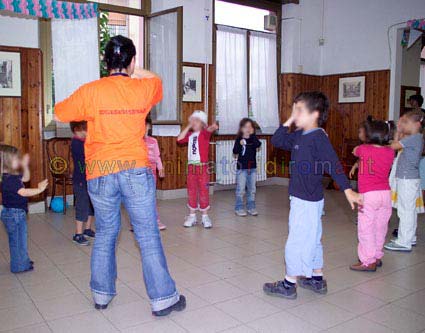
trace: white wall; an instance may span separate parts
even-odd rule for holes
[[[410,86],[419,86],[420,78],[421,55],[422,47],[422,41],[420,37],[413,46],[408,49],[403,47],[402,62],[402,70],[401,85]]]
[[[183,61],[187,62],[204,63],[212,63],[212,24],[213,20],[212,15],[212,0],[152,0],[152,11],[156,12],[167,9],[176,7],[183,6],[184,10],[183,19]]]
[[[39,44],[38,19],[16,17],[0,15],[0,45],[7,46],[15,46],[33,48],[38,48]]]
[[[296,34],[283,36],[283,51],[292,45],[298,46],[298,50],[293,50],[288,54],[293,57],[285,61],[285,51],[282,55],[282,72],[298,72],[302,65],[302,72],[308,74],[318,74],[322,75],[384,69],[390,69],[390,60],[388,38],[388,30],[390,26],[411,19],[425,17],[425,0],[418,0],[300,0],[300,5],[283,5],[283,17],[296,16],[300,26],[298,34],[294,26],[290,27]],[[390,29],[390,41],[394,43],[395,29]],[[325,42],[323,46],[319,46],[319,38],[323,35]],[[288,24],[289,20],[283,20],[283,30]],[[301,42],[297,41],[301,32]]]

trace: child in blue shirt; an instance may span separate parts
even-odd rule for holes
[[[73,191],[75,199],[75,219],[76,231],[73,237],[73,242],[79,245],[89,245],[89,240],[85,237],[95,238],[95,233],[91,228],[94,218],[94,210],[88,193],[86,175],[86,167],[84,146],[87,133],[87,123],[84,121],[80,122],[72,122],[69,124],[74,135],[71,142],[71,151],[74,165],[73,176]]]
[[[7,145],[0,145],[0,150],[1,182],[2,202],[3,208],[1,212],[1,219],[6,229],[8,235],[10,254],[10,269],[12,273],[19,273],[33,270],[33,261],[30,260],[27,247],[27,225],[26,216],[28,212],[28,197],[35,196],[43,192],[46,188],[48,184],[47,179],[40,182],[37,188],[25,188],[24,183],[30,181],[29,158],[28,153],[21,158],[19,150],[15,147]]]
[[[296,287],[297,279],[300,287],[322,294],[327,293],[327,284],[323,276],[323,250],[321,242],[322,231],[321,218],[324,201],[322,179],[325,172],[331,175],[345,194],[348,201],[354,210],[354,203],[361,204],[361,195],[353,191],[326,133],[321,127],[327,119],[329,104],[328,98],[322,92],[306,92],[298,95],[295,99],[291,117],[276,131],[271,141],[274,146],[291,152],[289,193],[290,197],[289,233],[285,249],[286,274],[284,280],[271,283],[265,283],[263,287],[265,293],[270,295],[293,299],[297,297]],[[291,133],[290,128],[294,123],[297,129]]]

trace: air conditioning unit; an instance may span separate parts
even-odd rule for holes
[[[264,18],[264,29],[268,31],[273,31],[274,33],[277,29],[278,20],[276,15],[269,14],[271,15],[265,15]]]

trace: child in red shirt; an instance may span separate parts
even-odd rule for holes
[[[208,160],[209,145],[211,136],[218,128],[219,126],[215,123],[207,128],[208,119],[207,114],[203,111],[195,111],[189,118],[189,125],[178,135],[177,142],[180,144],[188,143],[188,173],[187,177],[188,207],[191,213],[185,218],[184,227],[192,227],[197,223],[196,216],[196,209],[202,211],[202,223],[205,228],[212,228],[212,222],[208,215],[208,211],[210,207],[209,202],[209,185]]]
[[[376,268],[382,265],[383,248],[388,227],[388,223],[392,213],[391,192],[389,182],[389,175],[394,158],[394,152],[391,148],[387,146],[391,138],[391,128],[386,122],[373,120],[366,122],[365,126],[366,134],[366,143],[359,146],[354,149],[353,154],[359,158],[359,162],[358,181],[359,191],[363,196],[363,206],[359,207],[358,222],[358,241],[359,239],[358,252],[359,262],[350,266],[350,269],[358,271],[376,271]]]

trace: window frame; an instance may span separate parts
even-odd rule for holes
[[[280,5],[263,0],[219,0],[219,1],[231,3],[255,8],[268,10],[276,13],[278,22],[276,32],[276,58],[277,69],[276,73],[277,77],[278,115],[280,120],[281,111],[282,107],[281,102],[281,82],[280,78],[281,74],[281,37],[282,33],[281,29],[282,11],[282,5]],[[213,58],[212,62],[216,72],[217,68],[217,27],[221,25],[235,28],[247,31],[247,87],[248,109],[247,116],[252,118],[250,88],[250,32],[255,31],[266,33],[268,33],[263,31],[248,29],[221,24],[215,24],[215,16],[216,12],[215,7],[216,0],[213,0]],[[216,82],[214,82],[214,101],[213,99],[214,107],[213,106],[214,113],[214,120],[217,114],[217,109]]]

